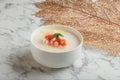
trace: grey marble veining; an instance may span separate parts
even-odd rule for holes
[[[41,25],[42,25],[42,22],[40,22],[40,19],[32,15],[38,10],[33,4],[33,3],[39,1],[43,1],[41,0],[0,0],[0,80],[120,80],[120,57],[114,57],[108,56],[106,52],[98,50],[95,49],[90,47],[84,46],[83,49],[83,54],[80,54],[80,58],[71,66],[67,68],[59,69],[53,69],[47,68],[39,64],[32,58],[30,50],[30,36],[31,32],[37,28]]]

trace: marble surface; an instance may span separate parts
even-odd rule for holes
[[[33,16],[34,13],[39,10],[33,5],[33,3],[39,1],[43,1],[41,0],[0,0],[0,80],[120,80],[120,57],[114,57],[108,56],[106,52],[89,47],[85,46],[83,48],[83,52],[84,53],[80,54],[80,58],[71,66],[66,68],[60,69],[53,69],[47,68],[39,64],[32,58],[30,50],[30,33],[44,23],[38,18]]]

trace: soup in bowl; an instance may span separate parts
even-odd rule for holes
[[[53,68],[57,68],[66,67],[72,65],[79,57],[79,55],[82,51],[83,38],[81,34],[76,30],[74,28],[63,25],[44,25],[42,26],[33,32],[31,36],[31,51],[34,59],[39,63],[45,66]]]

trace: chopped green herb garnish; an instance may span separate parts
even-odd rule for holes
[[[54,36],[58,39],[61,35],[61,37],[65,37],[60,33],[54,33]]]

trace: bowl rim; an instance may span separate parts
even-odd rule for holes
[[[50,25],[42,25],[38,28],[33,31],[31,35],[30,40],[31,44],[38,49],[44,52],[51,53],[67,53],[73,51],[77,50],[78,49],[80,48],[78,47],[82,47],[83,43],[83,37],[81,33],[77,30],[74,28],[70,26],[58,24],[54,24]],[[80,40],[80,42],[78,46],[69,50],[61,52],[57,52],[53,51],[53,52],[52,51],[48,51],[41,48],[37,46],[36,45],[33,41],[33,39],[35,32],[42,28],[49,27],[54,27],[55,26],[61,28],[66,28],[67,30],[67,27],[69,32],[71,30],[72,32],[72,30],[76,32],[74,32],[76,35]],[[78,37],[78,35],[79,35],[79,36]]]

